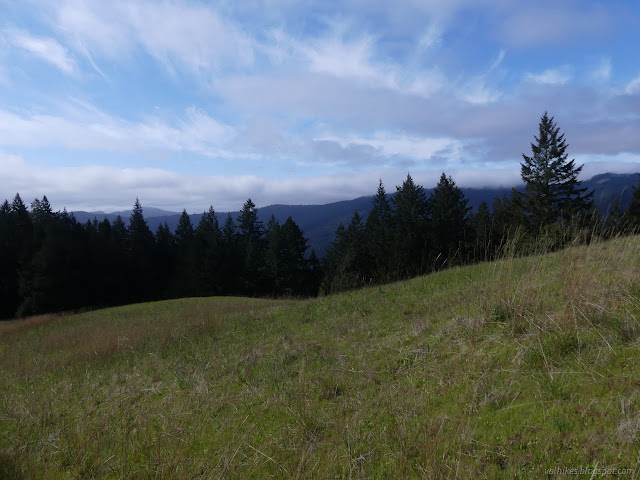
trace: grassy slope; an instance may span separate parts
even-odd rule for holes
[[[634,467],[638,476],[640,437],[640,238],[627,238],[540,256],[455,269],[405,282],[304,302],[220,298],[179,300],[121,307],[65,317],[39,317],[29,329],[10,323],[0,326],[0,478],[187,478],[308,477],[543,478],[545,467]]]

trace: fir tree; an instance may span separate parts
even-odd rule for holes
[[[46,223],[53,216],[53,212],[49,202],[45,194],[41,200],[35,199],[34,200],[31,205],[31,214],[34,220],[34,222],[42,224]]]
[[[176,243],[180,249],[185,249],[189,248],[194,236],[194,231],[192,223],[190,218],[188,214],[185,209],[183,209],[177,226],[175,232],[175,237]]]
[[[370,261],[368,257],[365,239],[365,231],[361,216],[356,211],[352,217],[350,224],[346,229],[342,223],[335,232],[335,239],[331,244],[327,252],[327,256],[324,263],[325,277],[323,281],[323,290],[327,293],[359,287],[371,281],[370,270]]]
[[[264,243],[263,238],[264,230],[262,226],[262,222],[258,220],[257,215],[258,210],[250,198],[245,202],[238,218],[239,240],[239,245],[243,260],[242,281],[245,292],[249,294],[257,294],[263,286],[264,262]]]
[[[194,240],[194,254],[198,279],[197,291],[198,295],[209,296],[221,293],[221,278],[219,272],[219,265],[221,257],[221,233],[213,205],[209,207],[208,211],[204,212],[195,231]]]
[[[221,251],[220,274],[223,281],[222,293],[229,294],[240,293],[240,273],[242,267],[240,249],[239,250],[237,229],[232,217],[228,214],[222,230],[221,247]]]
[[[143,210],[138,198],[136,198],[133,211],[130,217],[130,222],[128,230],[128,242],[130,258],[133,273],[131,289],[132,300],[137,301],[150,300],[153,296],[156,277],[154,274],[155,266],[153,261],[155,256],[154,251],[155,243],[153,234],[148,226],[143,214]]]
[[[639,183],[633,187],[633,191],[631,200],[625,212],[631,228],[637,229],[640,225],[640,183]]]
[[[447,177],[443,172],[438,183],[428,200],[428,212],[430,218],[433,254],[439,256],[436,267],[446,263],[458,263],[454,256],[459,258],[466,249],[465,242],[468,236],[468,214],[471,208],[467,206],[467,202],[462,191],[455,183],[451,177]]]
[[[308,249],[308,242],[299,226],[294,222],[291,216],[289,216],[279,230],[281,246],[279,263],[282,281],[281,285],[284,293],[292,295],[298,295],[304,293],[305,284],[307,276],[307,263],[305,256]]]
[[[309,296],[317,296],[321,285],[323,274],[320,261],[314,249],[311,250],[307,264],[308,262],[307,278],[305,284],[305,293]]]
[[[540,121],[538,136],[535,136],[535,143],[531,143],[532,156],[523,155],[524,160],[521,164],[521,177],[525,184],[525,191],[514,195],[520,199],[529,225],[536,232],[543,226],[549,225],[560,219],[569,221],[573,216],[589,213],[593,206],[593,192],[587,193],[587,188],[580,188],[581,182],[577,178],[584,166],[576,166],[575,160],[569,160],[566,151],[568,147],[553,118],[545,112]]]
[[[281,261],[283,246],[281,231],[281,226],[273,214],[267,223],[265,234],[266,245],[265,260],[265,266],[266,270],[265,275],[271,294],[274,298],[281,294],[282,285],[281,268]]]
[[[373,262],[372,269],[372,274],[379,281],[384,279],[388,279],[389,271],[389,257],[391,252],[393,228],[392,219],[393,211],[381,179],[380,178],[378,189],[373,201],[373,206],[367,218],[365,225],[366,240],[368,252]]]
[[[427,198],[422,186],[415,184],[409,173],[402,185],[396,187],[397,191],[393,201],[394,208],[393,221],[394,230],[393,243],[393,264],[392,268],[396,276],[404,277],[414,275],[425,270],[425,262],[428,255],[427,224]]]
[[[628,217],[627,212],[622,210],[620,198],[616,198],[611,209],[607,214],[605,222],[605,227],[608,232],[607,232],[610,236],[614,236],[618,234],[624,234],[628,228]]]
[[[18,291],[18,281],[17,274],[18,266],[17,251],[18,247],[14,237],[15,236],[14,225],[9,202],[5,200],[0,207],[0,320],[14,317],[19,302]]]
[[[198,261],[195,254],[194,247],[194,230],[189,216],[184,208],[174,234],[176,245],[177,254],[176,263],[176,273],[174,277],[174,282],[173,293],[177,296],[186,296],[195,295],[198,284]]]
[[[480,261],[489,260],[491,233],[491,216],[489,208],[486,202],[482,201],[471,219],[471,223],[473,231],[474,243],[475,245],[473,255],[474,259]]]
[[[158,273],[158,286],[163,297],[171,296],[171,285],[175,276],[176,260],[176,249],[175,238],[166,221],[158,226],[155,234],[156,256],[155,262]]]

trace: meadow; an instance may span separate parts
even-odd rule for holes
[[[502,260],[456,268],[405,281],[309,300],[273,300],[225,297],[179,299],[64,315],[48,315],[0,323],[0,478],[74,479],[79,478],[464,478],[565,478],[555,468],[629,469],[622,478],[640,477],[640,237],[625,237],[522,258],[507,256]]]

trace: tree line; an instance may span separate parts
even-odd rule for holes
[[[107,219],[80,224],[67,211],[53,212],[46,196],[32,202],[30,212],[18,193],[10,204],[6,199],[0,208],[0,318],[4,319],[48,312],[89,308],[187,296],[238,295],[253,296],[312,296],[317,294],[321,279],[319,259],[313,251],[309,254],[307,240],[291,216],[281,225],[273,216],[265,227],[257,218],[257,209],[251,199],[247,200],[236,223],[229,214],[221,228],[212,207],[205,213],[196,227],[192,225],[189,215],[184,210],[174,233],[166,224],[160,225],[154,235],[145,221],[140,203],[137,199],[127,227],[121,217],[112,222]]]
[[[510,196],[496,197],[491,208],[483,201],[474,213],[453,178],[443,173],[430,196],[409,175],[390,198],[381,180],[366,221],[356,211],[348,225],[340,225],[322,263],[309,247],[306,237],[290,216],[282,225],[272,216],[265,226],[258,218],[256,206],[249,198],[235,223],[229,214],[221,227],[212,206],[194,226],[185,210],[174,233],[165,222],[154,233],[149,229],[137,198],[127,227],[122,218],[81,223],[65,211],[54,213],[46,197],[32,201],[30,210],[18,195],[0,205],[0,319],[44,313],[191,296],[235,295],[256,296],[312,296],[406,278],[461,264],[494,259],[503,255],[507,246],[518,253],[535,252],[541,242],[546,250],[559,248],[572,240],[634,232],[640,225],[640,185],[635,187],[630,205],[624,211],[618,201],[603,217],[594,205],[593,194],[581,186],[578,176],[583,167],[568,159],[567,145],[553,118],[544,113],[529,156],[524,154],[520,173],[526,188],[521,191],[513,189]]]
[[[427,273],[451,266],[499,258],[510,248],[511,253],[526,254],[542,250],[547,251],[562,247],[568,242],[587,241],[594,236],[602,237],[633,232],[640,226],[640,185],[635,187],[630,205],[624,211],[617,200],[609,212],[600,213],[593,202],[593,193],[582,187],[578,177],[583,167],[568,158],[566,142],[553,118],[546,113],[542,117],[529,155],[524,154],[520,169],[525,190],[513,189],[510,195],[495,198],[491,208],[483,201],[473,213],[464,194],[451,177],[443,173],[430,196],[408,175],[390,199],[381,180],[373,202],[373,207],[365,222],[356,211],[348,226],[340,225],[323,264],[324,273],[322,291],[329,293],[376,283],[382,283]]]

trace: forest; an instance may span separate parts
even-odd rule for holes
[[[0,319],[181,297],[228,295],[267,297],[308,297],[407,278],[458,265],[499,258],[508,247],[518,254],[533,253],[542,241],[547,250],[560,248],[570,242],[587,242],[592,238],[632,233],[640,224],[640,185],[635,186],[631,203],[623,211],[618,201],[608,212],[598,212],[592,195],[577,178],[583,168],[568,158],[566,141],[553,119],[544,113],[539,125],[539,132],[531,146],[531,156],[523,155],[521,174],[525,189],[495,199],[491,207],[483,202],[474,213],[453,178],[443,173],[430,196],[408,175],[390,199],[381,180],[366,221],[356,211],[350,223],[337,228],[334,240],[322,260],[309,248],[306,237],[291,217],[281,224],[273,217],[265,224],[257,219],[257,208],[250,198],[246,201],[236,222],[229,215],[221,227],[211,206],[195,227],[184,210],[174,233],[165,223],[152,233],[144,218],[140,202],[136,199],[128,227],[122,218],[81,223],[65,211],[54,213],[46,195],[27,206],[18,194],[0,206]]]

